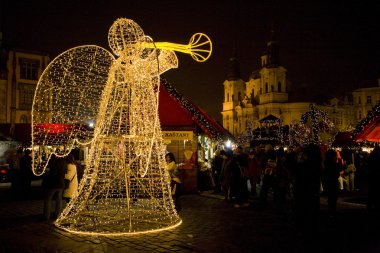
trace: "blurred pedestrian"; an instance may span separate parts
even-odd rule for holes
[[[67,171],[67,166],[66,159],[61,157],[57,157],[53,154],[48,165],[49,169],[43,179],[43,184],[42,184],[44,191],[44,202],[43,215],[45,220],[49,221],[51,217],[51,213],[52,200],[55,200],[54,218],[58,218],[59,215],[62,209],[62,202],[63,192],[65,184],[64,181],[65,175]]]
[[[327,193],[329,210],[329,214],[331,218],[335,217],[336,213],[336,208],[339,191],[339,184],[338,179],[340,175],[340,164],[338,163],[338,159],[336,151],[332,149],[331,149],[326,152],[325,157],[324,164],[325,186],[325,190]]]
[[[222,169],[223,159],[221,155],[220,154],[221,151],[216,149],[214,158],[212,160],[211,164],[211,168],[214,180],[214,193],[220,193],[221,191],[220,178],[220,174]]]
[[[22,148],[18,148],[16,152],[11,154],[11,156],[8,161],[10,169],[11,187],[11,189],[12,197],[17,198],[21,197],[21,183],[20,179],[21,175],[20,162],[23,155],[23,151]]]
[[[173,198],[174,204],[177,211],[177,212],[181,211],[181,205],[180,198],[182,194],[182,181],[180,177],[181,172],[176,163],[175,157],[174,157],[173,153],[167,153],[165,156],[167,167],[167,172],[168,170],[170,176],[171,194]]]
[[[21,196],[26,199],[30,197],[31,189],[31,183],[33,175],[32,168],[32,163],[31,150],[27,149],[26,149],[23,156],[20,160],[20,180]]]
[[[64,178],[65,178],[65,187],[63,194],[63,198],[68,202],[77,194],[78,190],[78,181],[77,168],[73,154],[69,154],[66,159],[67,167],[67,171]]]
[[[315,237],[318,232],[318,227],[320,204],[320,177],[322,165],[322,155],[320,147],[316,144],[308,144],[300,154],[296,173],[295,186],[295,215],[297,227],[308,236]]]
[[[225,197],[226,202],[232,202],[233,200],[234,194],[232,184],[232,173],[233,159],[233,155],[232,150],[222,150],[220,154],[223,159],[222,168],[220,176],[220,179],[221,187]]]
[[[286,166],[286,155],[285,151],[283,147],[281,147],[277,150],[276,155],[277,159],[276,170],[274,174],[273,191],[273,198],[275,206],[279,212],[283,212],[285,207],[288,187],[288,182],[289,178],[288,173]]]
[[[252,150],[251,150],[248,156],[248,178],[251,186],[251,190],[250,192],[251,196],[256,196],[257,192],[256,189],[256,185],[260,183],[261,179],[261,175],[262,173],[259,156],[259,147],[257,146]]]
[[[376,146],[369,155],[367,159],[366,167],[368,172],[368,197],[367,208],[372,211],[373,210],[380,211],[380,186],[379,182],[380,178],[380,146]]]
[[[276,153],[273,149],[266,149],[268,150],[264,153],[266,154],[266,158],[265,167],[263,175],[262,185],[260,193],[260,205],[262,206],[266,206],[267,204],[268,193],[271,188],[273,191],[274,176],[276,172],[277,168]]]
[[[248,195],[249,195],[247,182],[248,178],[248,158],[246,154],[241,146],[240,146],[235,149],[233,154],[232,169],[231,173],[232,179],[232,184],[234,188],[235,196],[235,202],[234,207],[238,208],[241,207],[245,207],[249,205],[248,200]]]

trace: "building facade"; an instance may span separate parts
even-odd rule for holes
[[[260,120],[270,115],[277,117],[280,121],[282,125],[289,125],[295,122],[300,122],[302,115],[310,110],[310,105],[313,104],[317,108],[326,112],[338,131],[352,131],[360,120],[366,116],[368,112],[376,103],[380,98],[380,80],[370,88],[363,88],[355,90],[350,94],[342,99],[335,98],[331,99],[323,104],[316,104],[312,101],[290,101],[289,98],[288,80],[286,75],[287,69],[280,65],[278,43],[273,39],[267,43],[267,48],[261,59],[261,67],[252,73],[246,82],[240,76],[240,69],[239,62],[235,56],[230,59],[227,73],[227,77],[223,84],[224,90],[223,108],[221,113],[223,118],[223,126],[235,136],[241,134],[245,134],[247,128],[255,129],[261,127]]]
[[[31,112],[35,89],[39,78],[50,61],[48,54],[46,53],[30,51],[19,49],[1,49],[0,70],[0,124],[10,124],[12,132],[16,124],[31,123]]]

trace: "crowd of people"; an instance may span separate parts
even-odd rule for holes
[[[74,156],[71,152],[67,157],[58,157],[54,155],[50,158],[49,163],[42,178],[43,197],[44,201],[43,214],[44,219],[48,221],[52,218],[57,218],[61,212],[64,203],[68,203],[73,196],[78,192],[78,184],[77,165],[74,158]],[[17,152],[10,157],[8,161],[11,169],[11,190],[12,198],[19,200],[26,200],[30,198],[32,178],[39,178],[33,174],[32,167],[32,158],[30,149],[25,149],[19,148]],[[55,208],[53,208],[53,199],[54,201]]]
[[[244,149],[240,146],[233,150],[229,149],[217,150],[210,163],[210,179],[213,190],[217,193],[223,193],[225,200],[237,208],[249,206],[253,203],[260,207],[265,207],[269,202],[268,194],[272,195],[271,201],[274,207],[280,212],[291,211],[294,215],[297,225],[302,228],[313,228],[317,219],[321,193],[327,196],[330,217],[335,217],[338,198],[340,193],[345,192],[363,191],[368,195],[367,208],[371,210],[380,210],[380,186],[377,182],[380,177],[380,147],[376,146],[371,153],[344,148],[340,151],[335,149],[324,150],[319,145],[311,144],[293,149],[286,149],[282,147],[274,148],[271,144],[261,145],[263,144]],[[47,171],[43,177],[44,201],[43,215],[46,220],[58,217],[62,209],[64,201],[68,202],[78,192],[78,182],[77,167],[73,154],[63,158],[52,156]],[[12,194],[17,198],[22,197],[27,199],[33,177],[32,168],[32,159],[30,150],[26,149],[25,151],[19,150],[9,161],[12,172]],[[173,153],[167,153],[165,157],[169,176],[174,204],[177,211],[181,211],[180,197],[183,191],[180,169],[177,165]],[[52,217],[52,209],[53,199],[55,203]]]
[[[321,146],[313,144],[285,150],[283,146],[275,149],[271,144],[257,145],[246,150],[239,146],[235,150],[225,149],[216,152],[211,164],[211,168],[215,187],[214,191],[223,193],[226,201],[231,202],[235,208],[247,206],[251,203],[264,208],[268,203],[268,194],[272,193],[273,206],[279,211],[291,211],[298,226],[302,228],[312,228],[317,224],[310,224],[317,221],[321,194],[325,194],[328,198],[329,214],[331,218],[335,218],[338,197],[340,193],[362,191],[368,192],[368,200],[367,205],[369,209],[380,210],[380,187],[377,181],[379,177],[380,147],[376,146],[370,154],[356,150],[344,148],[340,151],[336,149],[323,150]],[[248,201],[251,197],[255,201]]]

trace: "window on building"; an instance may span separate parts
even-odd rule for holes
[[[268,93],[268,83],[265,83],[265,93]]]
[[[28,117],[25,115],[21,115],[20,119],[20,123],[28,123]]]
[[[259,93],[261,96],[262,92],[262,88],[260,88]]]
[[[278,92],[282,92],[282,89],[281,82],[278,82]]]
[[[22,58],[21,60],[20,58],[20,77],[21,79],[34,80],[38,80],[38,75],[39,61],[37,61],[35,60]]]
[[[367,102],[366,100],[367,104],[372,104],[372,97],[371,96],[367,96]]]
[[[358,100],[358,104],[361,104],[361,97],[359,95]]]
[[[227,93],[227,100],[226,98],[227,102],[229,102],[230,98],[229,97],[229,93]]]
[[[34,96],[34,85],[30,85],[20,84],[19,97],[19,108],[22,109],[27,110],[31,110]]]
[[[362,119],[362,115],[360,110],[358,113],[358,118],[359,120]]]
[[[274,87],[275,86],[271,85],[271,92],[274,92]]]

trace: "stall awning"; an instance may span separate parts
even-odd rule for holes
[[[207,114],[204,110],[197,106],[191,101],[178,92],[173,86],[169,84],[166,80],[162,79],[161,84],[159,102],[159,114],[161,125],[163,129],[173,126],[195,126],[199,128],[213,140],[219,140],[234,139],[234,137],[214,119]]]
[[[367,117],[362,120],[358,123],[354,132],[355,137],[355,141],[360,142],[365,141],[376,142],[380,142],[380,99],[375,106],[368,112]]]
[[[356,134],[355,140],[358,142],[366,141],[375,142],[380,142],[380,115],[377,116],[377,117],[372,120],[366,125],[364,127],[360,132]]]

